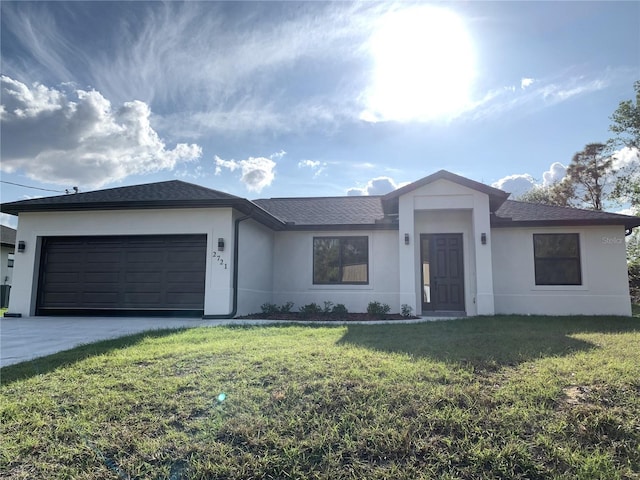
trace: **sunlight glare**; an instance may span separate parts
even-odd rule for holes
[[[380,27],[376,30],[371,39],[371,48],[375,63],[373,84],[367,98],[368,108],[360,117],[367,121],[422,121],[440,118],[450,118],[463,111],[469,103],[470,90],[475,74],[475,63],[472,41],[461,19],[450,10],[428,6],[419,6],[389,13],[383,19]]]

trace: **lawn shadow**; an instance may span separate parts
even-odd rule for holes
[[[470,364],[479,367],[516,365],[522,362],[549,356],[562,356],[598,348],[596,344],[570,336],[579,333],[607,333],[640,332],[640,319],[621,317],[576,317],[520,316],[491,316],[412,324],[384,325],[349,325],[345,335],[339,340],[339,344],[359,346],[392,353],[403,353],[422,358],[429,358],[441,362]]]
[[[84,344],[67,350],[6,366],[0,368],[0,385],[5,386],[17,381],[52,372],[60,367],[67,366],[79,362],[91,357],[100,355],[135,345],[149,338],[158,338],[179,333],[187,328],[171,328],[169,329],[159,329],[146,331],[121,337]]]

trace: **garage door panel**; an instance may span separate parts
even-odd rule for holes
[[[115,270],[113,271],[109,271],[106,269],[102,269],[102,271],[90,272],[84,272],[84,281],[87,283],[119,283],[119,271]]]
[[[167,272],[167,279],[169,284],[178,283],[188,283],[192,282],[197,284],[204,282],[205,278],[204,272],[196,271],[183,271],[179,272],[175,271],[170,271],[172,272]]]
[[[160,310],[202,311],[204,307],[205,272],[206,262],[206,235],[166,235],[162,236],[65,237],[52,237],[45,239],[43,245],[38,300],[38,310],[40,314],[54,313],[55,309],[74,310],[98,309],[111,311]]]

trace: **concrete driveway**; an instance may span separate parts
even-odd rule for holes
[[[28,318],[0,318],[0,367],[51,354],[85,344],[107,339],[115,338],[144,331],[171,328],[227,325],[232,324],[247,324],[248,320],[209,320],[182,318],[124,318],[102,317],[32,317]]]

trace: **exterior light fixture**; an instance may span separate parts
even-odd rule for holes
[[[225,244],[224,239],[225,238],[218,238],[218,243],[217,247],[218,251],[224,251]]]
[[[17,251],[20,253],[24,253],[26,248],[26,243],[23,241],[19,241],[18,243],[18,247]]]
[[[405,245],[409,245],[410,241],[410,238],[408,233],[405,233],[404,236],[404,241]]]
[[[487,237],[486,233],[481,233],[481,243],[482,245],[486,245],[487,243]]]

